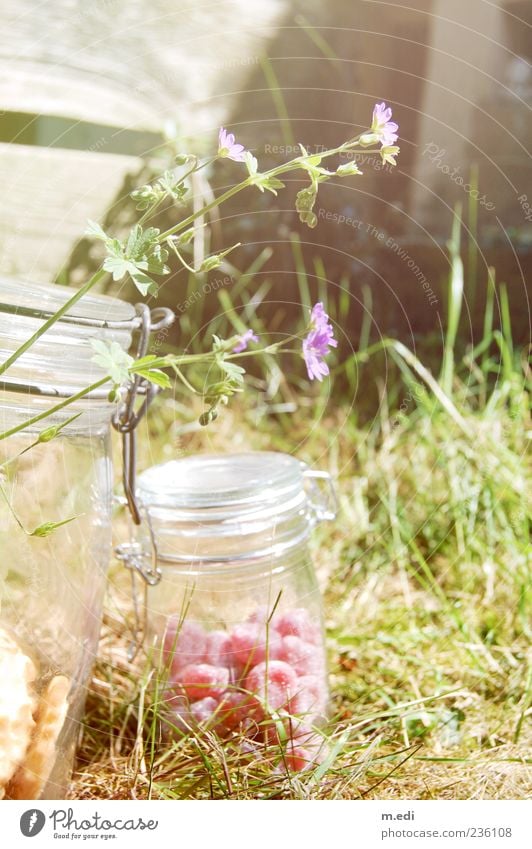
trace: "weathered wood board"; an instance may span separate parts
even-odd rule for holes
[[[0,176],[3,190],[0,199],[0,272],[25,274],[44,282],[53,278],[84,231],[87,218],[101,219],[122,185],[125,175],[140,167],[137,157],[111,154],[103,134],[101,140],[88,133],[85,145],[82,133],[69,132],[70,141],[79,137],[84,151],[61,150],[61,135],[39,115],[113,128],[157,132],[172,123],[180,135],[213,141],[218,126],[226,121],[248,73],[259,57],[289,4],[288,0],[240,0],[203,4],[182,0],[105,0],[47,0],[46,4],[27,0],[4,0],[2,11],[3,35],[0,45],[0,120],[3,113],[25,113],[40,126],[35,141],[43,147],[25,146],[4,132],[0,146]]]
[[[119,193],[125,176],[140,166],[140,160],[132,157],[0,143],[0,184],[2,188],[0,207],[0,273],[21,275],[37,281],[46,282],[52,280],[74,245],[83,234],[88,218],[98,219]]]

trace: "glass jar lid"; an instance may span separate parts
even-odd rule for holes
[[[126,351],[131,343],[131,335],[138,321],[134,306],[124,301],[103,295],[88,293],[75,304],[21,356],[2,375],[1,388],[9,392],[23,392],[36,395],[62,397],[74,394],[104,376],[104,370],[93,362],[94,350],[91,344],[92,339],[118,343]],[[41,284],[13,278],[0,278],[0,362],[4,362],[59,309],[73,296],[74,290],[64,286]]]
[[[152,467],[140,475],[138,481],[138,496],[146,511],[160,559],[166,560],[198,560],[221,561],[252,557],[285,549],[306,538],[316,521],[335,517],[334,494],[328,473],[314,471],[290,455],[274,452],[249,452],[237,454],[212,454],[191,456]],[[318,485],[317,478],[325,479],[330,486],[326,497]]]

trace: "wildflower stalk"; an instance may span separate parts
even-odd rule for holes
[[[162,233],[158,238],[160,243],[184,229],[188,228],[196,219],[221,205],[243,190],[254,185],[253,178],[250,176],[229,189],[224,193],[183,220]],[[262,176],[266,178],[276,177],[294,171],[302,169],[302,163],[313,155],[309,157],[300,156],[264,172]],[[361,135],[354,139],[335,148],[329,149],[316,155],[324,159],[357,148]],[[364,155],[381,153],[378,148],[363,151]]]
[[[0,376],[85,295],[108,273],[101,267],[73,296],[9,357],[0,366]],[[157,239],[158,244],[162,245],[172,236],[182,231],[194,223],[196,219],[221,205],[243,190],[254,185],[253,176],[249,176],[212,201],[159,235]],[[285,174],[302,168],[307,157],[300,156],[263,173],[263,177],[267,179]],[[331,148],[319,154],[320,158],[324,159],[355,148],[359,143],[362,134],[354,139],[335,148]],[[152,206],[147,209],[141,218],[139,223],[145,223],[155,212],[165,198],[160,198]],[[182,180],[204,167],[213,162],[213,157],[205,162],[197,164],[184,175]],[[363,151],[366,153],[379,153],[378,149]],[[178,255],[185,267],[191,270],[186,262]]]
[[[95,382],[51,407],[7,430],[0,433],[0,441],[23,431],[54,415],[70,405],[84,398],[92,392],[111,382],[112,378],[108,375]],[[180,367],[184,365],[201,364],[211,364],[216,362],[216,353],[211,351],[205,353],[176,355],[170,354],[150,360],[150,369],[172,368],[188,389],[199,395],[208,394],[197,391],[181,373]],[[281,342],[264,348],[226,355],[226,359],[230,361],[265,353],[279,352],[285,350]],[[129,369],[130,374],[134,375],[137,366],[135,362]],[[78,417],[73,415],[72,419]]]
[[[375,105],[371,129],[338,146],[316,154],[309,154],[301,147],[302,154],[265,172],[259,172],[256,158],[235,140],[234,135],[221,128],[217,155],[201,162],[188,154],[176,158],[177,166],[193,161],[193,165],[182,176],[168,170],[153,183],[143,186],[131,193],[143,213],[124,242],[109,237],[100,226],[91,222],[88,233],[104,242],[108,255],[96,273],[78,290],[28,339],[0,365],[0,376],[5,372],[109,272],[116,281],[129,275],[143,296],[157,291],[157,284],[153,277],[168,274],[170,270],[166,263],[171,248],[183,266],[191,272],[195,271],[179,249],[193,238],[192,223],[252,185],[275,194],[285,186],[277,177],[300,169],[310,177],[310,186],[297,193],[296,208],[302,221],[313,227],[318,222],[313,211],[320,183],[332,177],[361,173],[355,164],[340,166],[336,172],[321,167],[322,160],[363,147],[366,153],[379,153],[385,161],[392,161],[399,149],[395,145],[397,125],[390,121],[391,111],[384,103]],[[259,341],[252,330],[246,330],[240,337],[226,342],[215,337],[212,350],[205,354],[158,357],[148,356],[138,362],[137,374],[163,387],[169,385],[168,376],[159,370],[169,367],[190,391],[196,392],[180,368],[195,363],[214,363],[222,377],[203,394],[209,407],[208,416],[214,416],[217,404],[226,403],[229,396],[242,390],[244,369],[230,360],[260,354],[261,350],[245,351],[249,341]],[[224,158],[247,164],[248,176],[162,233],[157,228],[144,226],[166,200],[181,202],[189,192],[185,182],[191,175],[218,159]],[[45,411],[0,434],[2,440],[38,423],[88,395],[98,388],[112,381],[114,394],[136,369],[129,354],[108,350],[98,341],[97,355],[92,359],[111,371],[108,375]],[[312,311],[310,324],[304,337],[302,353],[310,379],[320,380],[330,372],[324,358],[337,343],[322,304],[318,302]],[[206,271],[219,267],[225,255],[237,245],[205,259],[199,271]],[[285,350],[275,344],[262,349],[265,354]],[[367,150],[369,146],[380,143],[382,148]]]

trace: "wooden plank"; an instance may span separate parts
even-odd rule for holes
[[[100,75],[92,75],[84,71],[51,64],[0,58],[0,106],[3,111],[23,112],[36,115],[54,115],[89,122],[133,129],[157,128],[160,124],[157,110],[137,93],[133,97],[115,81],[107,86]]]
[[[132,0],[124,3],[119,0],[51,0],[41,4],[31,0],[4,0],[2,10],[2,36],[0,43],[0,112],[28,114],[28,123],[35,122],[33,141],[54,147],[28,147],[23,144],[0,144],[0,178],[3,188],[0,203],[0,271],[46,281],[53,278],[84,231],[87,218],[101,219],[121,188],[126,174],[139,168],[138,158],[112,154],[114,140],[112,129],[158,132],[169,123],[185,138],[207,136],[209,145],[214,143],[218,125],[226,122],[246,76],[289,6],[289,0],[229,0],[221,4],[197,4],[188,0]],[[58,149],[66,135],[71,147],[78,137],[84,151]],[[71,120],[71,127],[64,131],[58,124],[37,116]],[[17,130],[13,133],[8,122],[2,139],[17,142]],[[111,128],[109,135],[98,135],[103,125]]]
[[[242,88],[250,66],[258,62],[260,54],[290,5],[289,0],[228,0],[220,4],[196,4],[190,0],[133,0],[97,0],[93,3],[59,0],[36,4],[33,0],[4,0],[2,12],[2,38],[0,42],[0,109],[54,115],[136,129],[160,130],[166,120],[176,120],[187,136],[226,121],[236,93]]]
[[[21,275],[36,281],[48,282],[52,280],[85,230],[88,218],[100,220],[104,212],[118,195],[126,175],[139,169],[142,161],[138,158],[101,153],[31,147],[20,145],[0,144],[0,183],[2,187],[2,201],[0,205],[0,273]]]

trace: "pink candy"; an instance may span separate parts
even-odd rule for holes
[[[306,718],[308,722],[312,722],[316,716],[324,713],[326,708],[326,694],[321,677],[307,676],[300,676],[297,682],[298,688],[290,702],[290,713],[296,716],[302,716]]]
[[[214,666],[222,666],[230,669],[232,664],[232,655],[231,638],[225,631],[219,630],[215,630],[208,633],[206,639],[205,662]]]
[[[224,729],[230,731],[242,725],[250,718],[259,721],[262,713],[260,704],[254,696],[234,690],[232,691],[228,690],[219,704],[218,715],[220,722]]]
[[[180,672],[178,687],[183,689],[190,700],[199,699],[204,699],[207,697],[220,697],[225,691],[229,683],[229,671],[224,667],[217,667],[207,664],[201,663],[199,664],[190,664],[183,668]]]
[[[236,625],[232,630],[230,635],[231,655],[234,664],[242,668],[252,665],[264,638],[260,627],[258,623],[247,622],[245,623]]]
[[[289,664],[279,660],[271,660],[267,662],[262,662],[253,667],[245,679],[245,688],[259,697],[270,710],[276,710],[288,704],[297,687],[297,675]]]
[[[315,644],[319,644],[321,637],[320,625],[312,622],[308,612],[303,608],[296,608],[282,614],[275,623],[275,627],[279,634],[283,636],[293,636],[301,638],[303,641]]]
[[[279,653],[279,658],[291,665],[298,675],[304,676],[318,673],[322,664],[322,660],[320,656],[317,652],[315,646],[305,642],[300,637],[288,635],[282,638],[282,644]]]
[[[163,645],[163,655],[169,667],[167,702],[169,710],[168,725],[187,732],[193,724],[213,727],[223,737],[238,730],[249,738],[250,745],[287,746],[283,766],[295,771],[308,768],[314,763],[312,752],[321,739],[310,726],[324,714],[327,699],[324,662],[320,628],[303,607],[272,614],[268,607],[258,607],[246,622],[237,624],[227,631],[219,630],[206,631],[196,622],[182,622],[176,617],[170,617]]]
[[[193,719],[198,723],[208,723],[211,719],[218,706],[218,702],[213,697],[206,697],[193,703],[190,708],[190,712]]]
[[[200,624],[190,621],[181,622],[178,617],[172,617],[167,626],[163,646],[163,656],[166,661],[171,660],[172,670],[177,670],[192,663],[200,663],[204,661],[207,641],[207,635]]]

